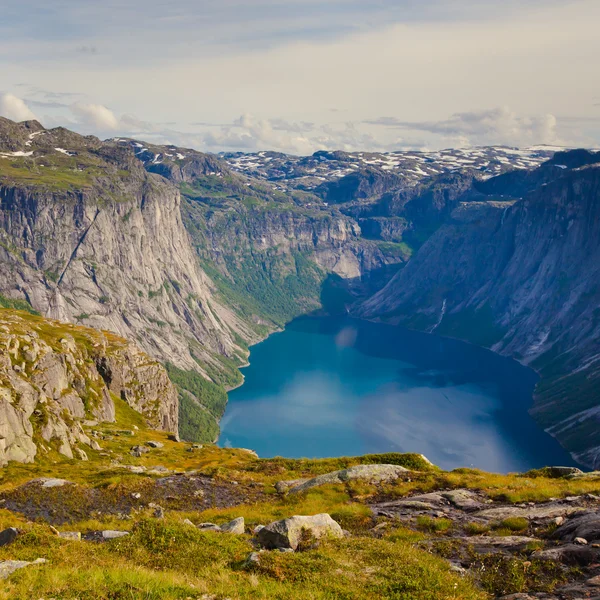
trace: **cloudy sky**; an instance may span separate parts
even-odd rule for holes
[[[158,142],[169,142],[209,151],[271,149],[307,155],[319,149],[384,150],[494,144],[523,146],[536,144],[600,146],[600,35],[600,2],[596,0],[182,0],[172,4],[156,0],[23,0],[15,2],[2,1],[0,27],[0,115],[17,120],[37,118],[47,127],[62,125],[104,138],[125,135]]]

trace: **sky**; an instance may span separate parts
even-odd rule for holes
[[[103,138],[123,136],[216,152],[271,150],[306,155],[318,150],[377,151],[444,148],[496,144],[524,147],[539,144],[594,147],[600,146],[600,35],[600,4],[599,0],[181,0],[175,3],[153,0],[20,0],[0,0],[0,115],[16,120],[37,118],[47,127],[62,126]]]

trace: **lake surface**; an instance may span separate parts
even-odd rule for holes
[[[391,326],[340,317],[307,318],[292,321],[283,332],[275,334],[251,349],[250,366],[244,369],[245,384],[229,394],[229,403],[221,425],[220,445],[254,449],[262,457],[326,457],[387,452],[421,452],[441,468],[473,467],[496,472],[522,471],[548,465],[573,465],[573,461],[557,442],[538,427],[527,412],[538,377],[535,373],[514,361],[465,343]]]

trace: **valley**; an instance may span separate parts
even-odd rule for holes
[[[46,130],[37,122],[16,124],[4,119],[0,138],[1,264],[0,292],[5,303],[24,302],[43,315],[83,325],[108,329],[128,338],[163,363],[179,391],[179,428],[187,440],[215,442],[227,400],[226,391],[243,383],[239,369],[248,361],[249,347],[303,314],[348,314],[466,340],[514,358],[536,370],[542,377],[534,392],[533,417],[581,463],[594,468],[598,443],[594,426],[597,329],[593,299],[597,293],[596,156],[588,151],[561,152],[556,148],[536,147],[520,151],[501,147],[431,153],[319,153],[303,159],[274,153],[214,156],[188,149],[117,138],[103,142],[61,129]],[[555,291],[540,296],[542,284]]]

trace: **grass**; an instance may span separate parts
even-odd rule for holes
[[[452,527],[453,523],[450,519],[442,518],[434,518],[424,515],[417,517],[417,527],[423,531],[430,533],[444,533],[449,531]]]
[[[486,596],[469,581],[452,574],[446,562],[418,548],[408,541],[379,540],[360,536],[350,540],[324,541],[317,548],[294,554],[262,553],[258,567],[249,570],[243,568],[243,561],[253,549],[247,536],[233,536],[201,531],[173,520],[142,520],[134,527],[131,536],[103,544],[86,542],[74,543],[58,539],[43,525],[27,525],[25,533],[11,547],[10,556],[29,561],[43,555],[49,560],[46,565],[22,570],[5,582],[0,592],[0,600],[14,600],[47,597],[70,599],[110,599],[114,598],[145,599],[200,598],[204,593],[219,598],[269,598],[292,599],[359,598],[371,599],[388,598],[424,600],[447,599],[483,600]],[[7,549],[0,550],[0,558],[7,556]]]
[[[521,533],[526,531],[529,527],[529,522],[526,518],[520,517],[510,517],[492,525],[492,528],[497,531],[508,532],[509,535],[515,533]]]
[[[0,308],[7,309],[17,310],[21,311],[25,311],[33,315],[39,315],[39,312],[35,311],[30,304],[30,303],[25,300],[23,300],[8,298],[0,294]]]

